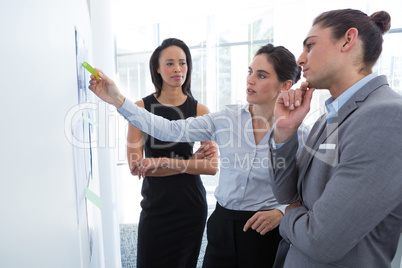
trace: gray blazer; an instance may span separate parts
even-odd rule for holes
[[[321,117],[313,127],[299,159],[296,161],[295,155],[298,145],[297,137],[293,137],[281,147],[271,152],[277,163],[283,163],[276,166],[274,173],[273,191],[279,203],[290,203],[300,200],[304,206],[289,210],[285,215],[280,225],[280,232],[283,238],[278,250],[276,267],[314,268],[339,267],[364,268],[380,268],[389,267],[396,251],[400,234],[402,230],[402,97],[389,87],[385,76],[377,76],[357,92],[343,105],[326,128],[326,116]]]

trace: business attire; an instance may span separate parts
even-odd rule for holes
[[[182,268],[196,267],[207,216],[206,192],[199,175],[182,173],[175,175],[160,177],[146,176],[143,182],[141,191],[142,197],[140,218],[138,227],[137,268],[175,267]],[[178,159],[190,159],[193,153],[193,143],[164,142],[144,133],[144,149],[146,158],[155,158],[164,157]],[[181,106],[167,106],[160,104],[152,93],[143,99],[145,110],[172,120],[197,116],[197,101],[189,96]]]
[[[204,260],[204,267],[270,267],[273,263],[280,238],[278,230],[276,229],[263,236],[250,229],[245,234],[242,229],[247,220],[257,211],[277,209],[283,210],[286,206],[278,204],[274,197],[271,187],[271,177],[273,176],[269,151],[269,140],[272,130],[271,128],[259,144],[255,143],[252,124],[252,119],[248,104],[243,106],[237,105],[228,105],[223,111],[185,120],[171,121],[155,116],[126,99],[122,107],[118,110],[131,124],[145,132],[163,141],[176,141],[185,142],[214,140],[220,149],[220,173],[219,182],[215,192],[217,207],[209,219],[207,226],[207,232],[208,244]],[[300,128],[300,139],[307,136],[305,128]]]
[[[363,268],[384,268],[389,267],[396,251],[402,226],[402,97],[389,87],[385,76],[377,76],[373,74],[361,80],[335,100],[331,99],[326,103],[329,109],[329,113],[319,118],[310,133],[299,159],[294,156],[298,147],[296,135],[277,149],[272,149],[272,154],[279,158],[284,159],[287,164],[274,170],[273,190],[279,203],[291,203],[300,200],[304,206],[291,209],[285,214],[280,226],[280,233],[283,238],[280,244],[275,267],[319,268],[340,267]]]

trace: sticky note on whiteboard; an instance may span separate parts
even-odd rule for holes
[[[100,209],[102,208],[103,201],[101,197],[100,197],[96,194],[87,188],[85,188],[84,194],[85,198],[90,201],[96,206]]]

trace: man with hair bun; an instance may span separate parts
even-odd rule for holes
[[[271,141],[273,146],[270,154],[286,160],[286,165],[275,169],[273,179],[273,192],[279,203],[289,204],[280,225],[280,233],[283,238],[279,246],[275,267],[319,268],[340,267],[367,268],[383,268],[390,267],[395,254],[402,229],[402,141],[402,97],[389,87],[386,77],[375,74],[372,70],[382,51],[383,36],[390,28],[390,16],[384,10],[369,16],[359,10],[343,9],[325,12],[315,18],[313,25],[303,43],[303,51],[298,60],[298,64],[303,67],[303,75],[306,79],[299,89],[285,92],[278,98],[275,110],[277,121]],[[331,96],[325,103],[328,113],[319,118],[313,127],[299,158],[295,157],[298,144],[296,130],[309,111],[312,94],[315,89],[328,89]]]

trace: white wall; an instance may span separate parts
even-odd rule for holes
[[[66,114],[78,101],[74,30],[76,26],[86,41],[90,59],[92,59],[92,36],[88,2],[84,0],[56,1],[48,0],[34,0],[8,1],[0,0],[0,7],[0,86],[0,213],[1,218],[0,239],[0,267],[14,268],[31,267],[37,268],[58,267],[104,267],[102,227],[99,211],[97,216],[100,220],[96,222],[92,265],[89,260],[88,236],[85,219],[77,224],[77,215],[85,216],[85,206],[77,207],[72,146],[65,137],[64,127]],[[78,193],[81,199],[83,193]]]

